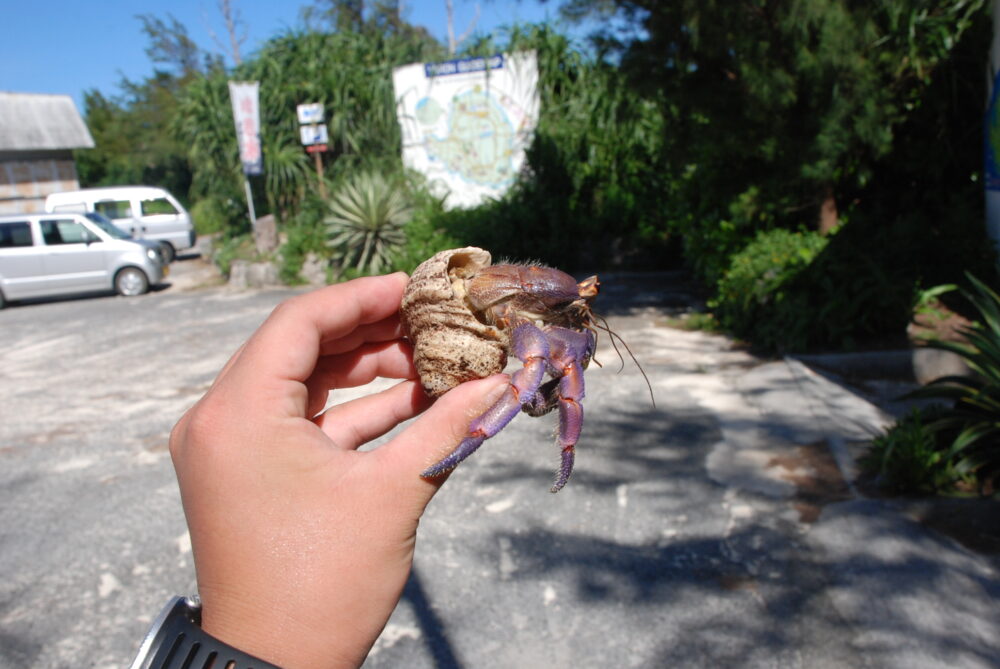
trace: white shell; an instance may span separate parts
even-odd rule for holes
[[[415,269],[405,289],[401,306],[401,319],[414,348],[414,362],[425,392],[432,397],[437,397],[463,382],[486,377],[502,371],[506,363],[509,342],[506,333],[479,320],[465,301],[465,280],[491,264],[490,253],[474,246],[439,252]]]

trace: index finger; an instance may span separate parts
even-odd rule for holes
[[[252,373],[258,380],[272,379],[304,381],[312,374],[323,343],[348,335],[358,327],[380,321],[398,311],[407,278],[405,272],[383,276],[362,278],[324,288],[292,298],[278,305],[247,343],[235,364],[239,371]]]

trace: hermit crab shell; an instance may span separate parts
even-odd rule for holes
[[[491,253],[476,247],[466,247],[439,252],[415,269],[405,289],[400,310],[401,320],[414,348],[414,362],[425,392],[432,397],[437,397],[463,382],[486,377],[502,371],[506,363],[508,342],[506,334],[480,320],[466,302],[466,281],[491,263]]]

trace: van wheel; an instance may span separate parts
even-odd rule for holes
[[[135,296],[143,294],[147,292],[149,287],[149,282],[145,273],[141,270],[135,267],[125,267],[119,271],[115,277],[114,285],[117,292],[123,296]]]
[[[164,262],[167,264],[174,262],[177,256],[175,248],[168,242],[161,242],[161,247],[164,258]]]
[[[0,309],[4,309],[6,306],[6,302],[2,291],[0,291]]]

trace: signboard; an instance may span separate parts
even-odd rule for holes
[[[325,124],[312,124],[310,125],[304,125],[300,126],[300,138],[302,144],[308,146],[316,144],[328,144],[328,130]]]
[[[535,52],[529,51],[478,58],[459,59],[433,63],[407,65],[394,70],[393,77],[398,119],[402,130],[404,165],[426,175],[433,193],[445,199],[446,207],[473,206],[503,195],[514,182],[524,163],[525,150],[532,140],[539,114],[540,104],[537,90],[538,74]]]
[[[324,107],[322,103],[309,103],[305,104],[301,104],[297,106],[297,116],[299,124],[311,124],[322,123],[324,120]]]
[[[240,158],[244,174],[249,175],[258,175],[263,173],[263,165],[261,145],[259,111],[259,82],[229,82],[229,88],[239,148]]]

